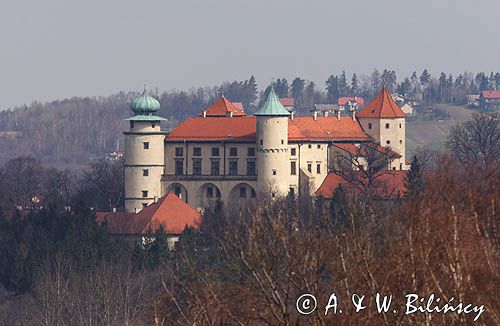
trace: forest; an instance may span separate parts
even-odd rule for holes
[[[123,149],[123,132],[127,127],[123,120],[131,114],[129,109],[131,101],[140,94],[138,89],[136,92],[122,92],[108,96],[61,99],[46,103],[37,102],[0,111],[0,165],[19,155],[31,155],[48,165],[61,168],[80,169],[93,160],[103,157],[107,153]],[[330,75],[324,85],[318,85],[299,76],[290,81],[285,78],[277,78],[272,82],[279,97],[294,97],[298,113],[308,114],[315,104],[326,103],[335,103],[338,98],[344,96],[359,96],[369,100],[383,86],[428,106],[438,103],[466,104],[466,94],[477,94],[482,90],[500,89],[500,73],[465,73],[454,76],[443,72],[438,76],[433,76],[426,70],[398,79],[394,70],[386,69],[381,71],[375,70],[370,74],[346,76],[345,72]],[[246,111],[252,113],[259,104],[266,91],[266,85],[258,85],[255,77],[251,76],[247,80],[226,82],[216,86],[184,90],[161,91],[157,89],[149,90],[160,100],[161,108],[159,114],[169,120],[163,127],[168,130],[189,117],[196,116],[222,94],[231,101],[242,102]]]
[[[288,198],[235,211],[220,203],[212,210],[206,211],[198,228],[186,228],[173,251],[167,250],[164,230],[160,229],[154,234],[155,242],[132,242],[109,234],[106,225],[95,222],[95,211],[109,209],[123,202],[123,163],[119,161],[98,160],[79,173],[47,167],[33,157],[19,157],[8,161],[1,170],[0,187],[0,325],[300,325],[358,324],[395,325],[452,325],[471,324],[475,314],[431,314],[377,313],[373,301],[366,301],[367,309],[356,314],[352,305],[343,304],[343,315],[324,314],[324,306],[333,291],[345,302],[355,293],[373,296],[376,292],[394,296],[394,305],[402,307],[405,294],[413,292],[425,297],[432,293],[444,300],[484,306],[484,311],[476,322],[480,325],[500,325],[499,281],[500,277],[500,221],[498,212],[500,176],[500,116],[493,114],[476,114],[473,119],[451,130],[445,151],[422,149],[415,155],[406,182],[406,196],[391,200],[375,199],[369,190],[357,196],[339,187],[330,200],[302,195],[296,200]],[[295,302],[302,293],[314,293],[323,307],[308,315],[299,315]]]

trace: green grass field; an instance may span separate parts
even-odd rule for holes
[[[436,105],[436,108],[449,112],[452,118],[448,120],[439,120],[427,121],[419,120],[407,121],[406,134],[407,142],[406,151],[409,159],[418,147],[429,147],[435,149],[444,149],[446,140],[450,129],[453,126],[464,122],[470,120],[474,111],[462,106],[456,106],[446,104]]]

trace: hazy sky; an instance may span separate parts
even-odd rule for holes
[[[0,14],[0,109],[37,100],[44,101],[74,96],[107,95],[122,90],[140,90],[144,84],[161,89],[179,89],[211,85],[227,80],[243,80],[254,74],[261,89],[274,77],[301,77],[313,80],[322,88],[330,73],[348,72],[369,73],[374,69],[394,68],[399,76],[427,67],[431,72],[500,71],[500,0],[449,0],[295,1],[249,0],[245,1],[95,0],[76,1],[64,0],[2,0]]]

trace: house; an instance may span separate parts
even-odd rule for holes
[[[466,94],[467,105],[475,106],[479,106],[479,102],[480,94],[468,94],[467,96]]]
[[[500,106],[500,90],[485,90],[480,93],[479,102],[482,107],[487,109],[494,108],[499,108]]]
[[[359,97],[340,97],[337,101],[338,106],[341,111],[347,110],[349,111],[363,108],[363,107],[365,103],[363,98]]]
[[[293,112],[295,109],[295,99],[293,98],[280,98],[279,100],[282,105],[290,112]]]
[[[412,106],[408,103],[407,103],[402,106],[401,105],[401,110],[408,116],[413,116],[414,112],[414,110]]]
[[[167,235],[167,240],[169,248],[173,247],[186,227],[197,227],[200,222],[200,213],[171,192],[163,197],[159,198],[149,205],[138,212],[96,212],[96,218],[99,223],[107,222],[109,233],[137,240],[145,237],[149,234],[153,234],[162,226]]]

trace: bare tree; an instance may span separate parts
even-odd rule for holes
[[[453,156],[455,157],[463,164],[469,165],[480,168],[488,173],[493,169],[497,169],[500,165],[500,127],[499,125],[500,117],[497,112],[492,114],[475,114],[472,120],[466,122],[462,125],[453,127],[450,133],[447,144]]]

